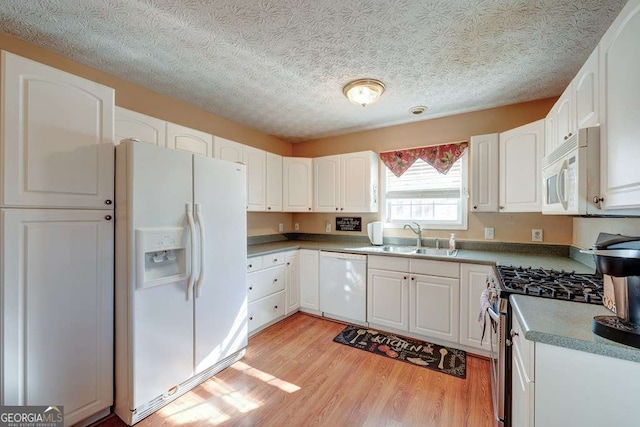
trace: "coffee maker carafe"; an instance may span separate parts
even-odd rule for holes
[[[640,348],[640,237],[634,237],[601,233],[591,252],[595,259],[597,272],[603,275],[605,282],[610,281],[613,285],[613,290],[616,316],[595,316],[593,323],[593,332],[608,339],[628,345]]]

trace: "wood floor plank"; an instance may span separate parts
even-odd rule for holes
[[[333,342],[333,338],[344,328],[343,324],[299,313],[269,328],[250,339],[247,354],[243,359],[139,423],[139,427],[172,426],[207,426],[212,425],[235,426],[444,426],[493,427],[489,375],[489,361],[467,355],[467,379],[462,379],[390,359]],[[125,425],[112,418],[99,425],[103,427],[116,427]]]

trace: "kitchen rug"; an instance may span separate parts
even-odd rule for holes
[[[466,352],[461,350],[399,336],[392,334],[357,326],[348,326],[332,341],[376,354],[454,376],[462,379],[466,379]]]

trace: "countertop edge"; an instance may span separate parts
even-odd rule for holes
[[[590,353],[640,363],[640,351],[632,347],[625,346],[601,337],[597,338],[603,342],[590,342],[580,339],[551,333],[534,329],[530,325],[523,313],[518,300],[522,298],[534,298],[521,295],[513,295],[510,299],[512,309],[520,324],[527,340]]]

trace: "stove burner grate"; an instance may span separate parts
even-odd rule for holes
[[[602,279],[592,274],[586,274],[570,271],[525,267],[499,266],[498,270],[503,291],[507,293],[516,293],[549,298],[596,304],[602,304],[604,295]]]

